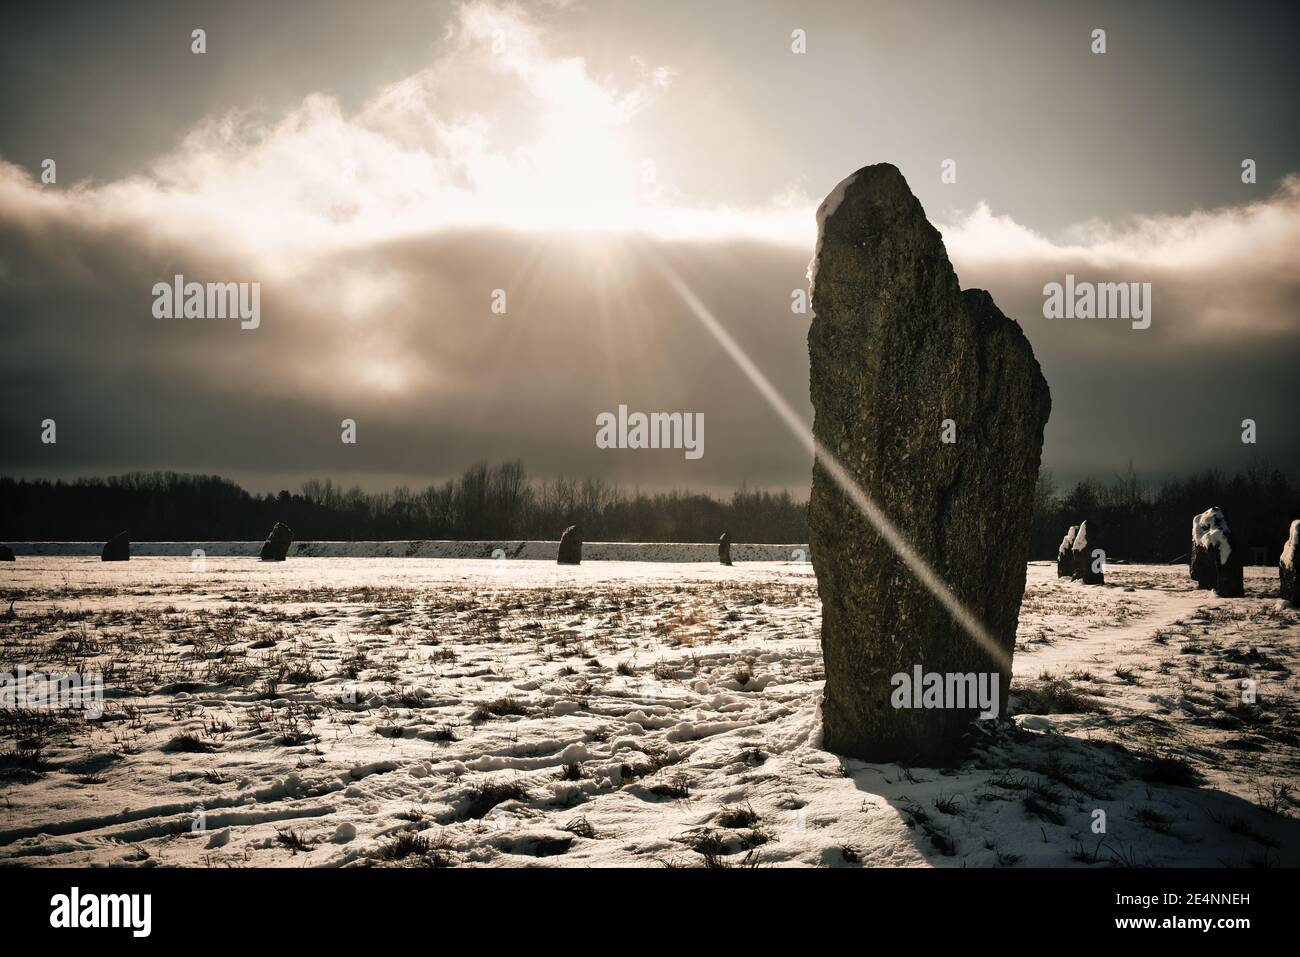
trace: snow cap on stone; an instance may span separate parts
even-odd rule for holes
[[[1218,507],[1212,507],[1193,518],[1192,534],[1194,542],[1201,547],[1208,550],[1212,548],[1218,551],[1220,565],[1226,564],[1231,553],[1231,548],[1228,537],[1229,528],[1223,513]]]
[[[1058,559],[1063,557],[1072,551],[1074,541],[1079,531],[1079,526],[1070,526],[1058,549]]]
[[[1086,550],[1088,542],[1087,535],[1087,523],[1085,519],[1078,527],[1072,543],[1072,550],[1075,552],[1081,552]]]
[[[1290,524],[1289,536],[1281,554],[1280,563],[1289,569],[1294,569],[1297,551],[1300,551],[1300,520],[1295,520]]]

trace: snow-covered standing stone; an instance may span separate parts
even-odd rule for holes
[[[1296,567],[1297,559],[1300,555],[1300,520],[1294,520],[1290,526],[1288,539],[1283,547],[1279,561],[1279,571],[1281,598],[1294,603],[1300,603],[1297,593],[1296,578]]]
[[[1079,526],[1071,545],[1072,557],[1072,576],[1089,585],[1104,584],[1104,568],[1097,553],[1102,549],[1096,536],[1090,532],[1087,521],[1085,519]]]
[[[1240,597],[1244,595],[1243,567],[1240,549],[1235,547],[1235,541],[1223,511],[1216,507],[1211,507],[1193,518],[1191,551],[1189,559],[1189,573],[1200,589],[1212,589],[1221,597]]]
[[[1058,548],[1057,565],[1057,571],[1058,577],[1073,577],[1074,571],[1073,543],[1078,531],[1078,525],[1071,525]]]

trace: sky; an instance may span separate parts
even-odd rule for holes
[[[1300,475],[1296,372],[1300,364],[1300,134],[1294,4],[574,2],[168,2],[6,5],[0,24],[0,474],[65,478],[157,469],[225,474],[256,492],[296,487],[312,476],[379,489],[445,480],[475,461],[521,458],[536,477],[595,475],[644,488],[808,487],[808,454],[664,277],[678,275],[793,407],[809,421],[807,315],[791,312],[816,240],[815,208],[848,173],[877,161],[898,165],[942,234],[963,287],[984,287],[1029,336],[1053,393],[1043,461],[1061,483],[1134,469],[1148,478],[1261,461]],[[1045,319],[1043,287],[1069,274],[1086,281],[1152,283],[1152,323]],[[260,323],[155,318],[155,284],[178,274],[194,281],[259,283]],[[705,452],[598,448],[596,417],[619,409],[703,414]],[[342,420],[356,422],[356,444],[341,442]],[[1255,421],[1255,443],[1242,443],[1242,420]],[[1105,29],[1106,52],[1093,52],[1093,30]],[[1255,161],[1255,183],[1242,182],[1243,160]]]

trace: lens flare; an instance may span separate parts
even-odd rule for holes
[[[693,314],[722,347],[804,447],[809,451],[914,575],[947,610],[957,623],[1002,670],[1010,671],[1011,657],[1004,652],[976,616],[968,609],[913,547],[829,450],[816,440],[811,430],[703,303],[667,262],[655,257],[655,266]]]

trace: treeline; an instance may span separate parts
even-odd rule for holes
[[[1155,483],[1143,482],[1131,468],[1106,483],[1091,479],[1077,484],[1065,494],[1058,493],[1049,471],[1041,474],[1035,496],[1032,557],[1052,560],[1068,528],[1086,518],[1090,532],[1089,540],[1105,550],[1108,560],[1119,559],[1135,562],[1165,563],[1188,556],[1193,517],[1214,505],[1223,510],[1245,564],[1252,564],[1252,550],[1263,549],[1263,562],[1276,565],[1292,521],[1300,517],[1300,491],[1282,472],[1257,464],[1230,477],[1213,468],[1184,478],[1171,478]]]
[[[735,542],[798,543],[808,542],[807,504],[786,492],[739,489],[726,499],[684,491],[647,494],[596,479],[535,481],[518,461],[491,466],[477,463],[460,477],[416,491],[404,488],[376,494],[337,486],[327,479],[307,481],[298,493],[254,495],[222,477],[158,472],[61,482],[0,479],[0,541],[103,540],[125,529],[134,540],[262,540],[276,520],[289,524],[298,540],[374,540],[429,539],[478,540],[556,539],[566,525],[580,523],[585,540],[709,542],[726,529]],[[1033,510],[1032,559],[1052,559],[1067,528],[1085,518],[1109,559],[1167,563],[1187,554],[1192,516],[1213,505],[1222,507],[1248,563],[1252,546],[1265,548],[1265,561],[1275,563],[1292,519],[1300,518],[1300,491],[1280,472],[1259,465],[1230,477],[1213,470],[1155,484],[1143,482],[1132,470],[1107,482],[1087,480],[1062,493],[1046,471],[1039,478]]]
[[[737,541],[799,543],[806,541],[806,504],[787,493],[740,489],[725,500],[682,490],[652,494],[627,490],[599,479],[530,481],[520,461],[497,465],[475,464],[459,478],[414,491],[404,487],[378,494],[337,486],[329,479],[307,481],[299,493],[252,495],[224,477],[157,472],[63,482],[0,479],[0,541],[101,540],[127,529],[133,540],[262,540],[276,520],[289,524],[297,540],[376,540],[429,539],[474,540],[557,539],[565,527],[578,522],[586,540],[715,542],[724,529]]]

